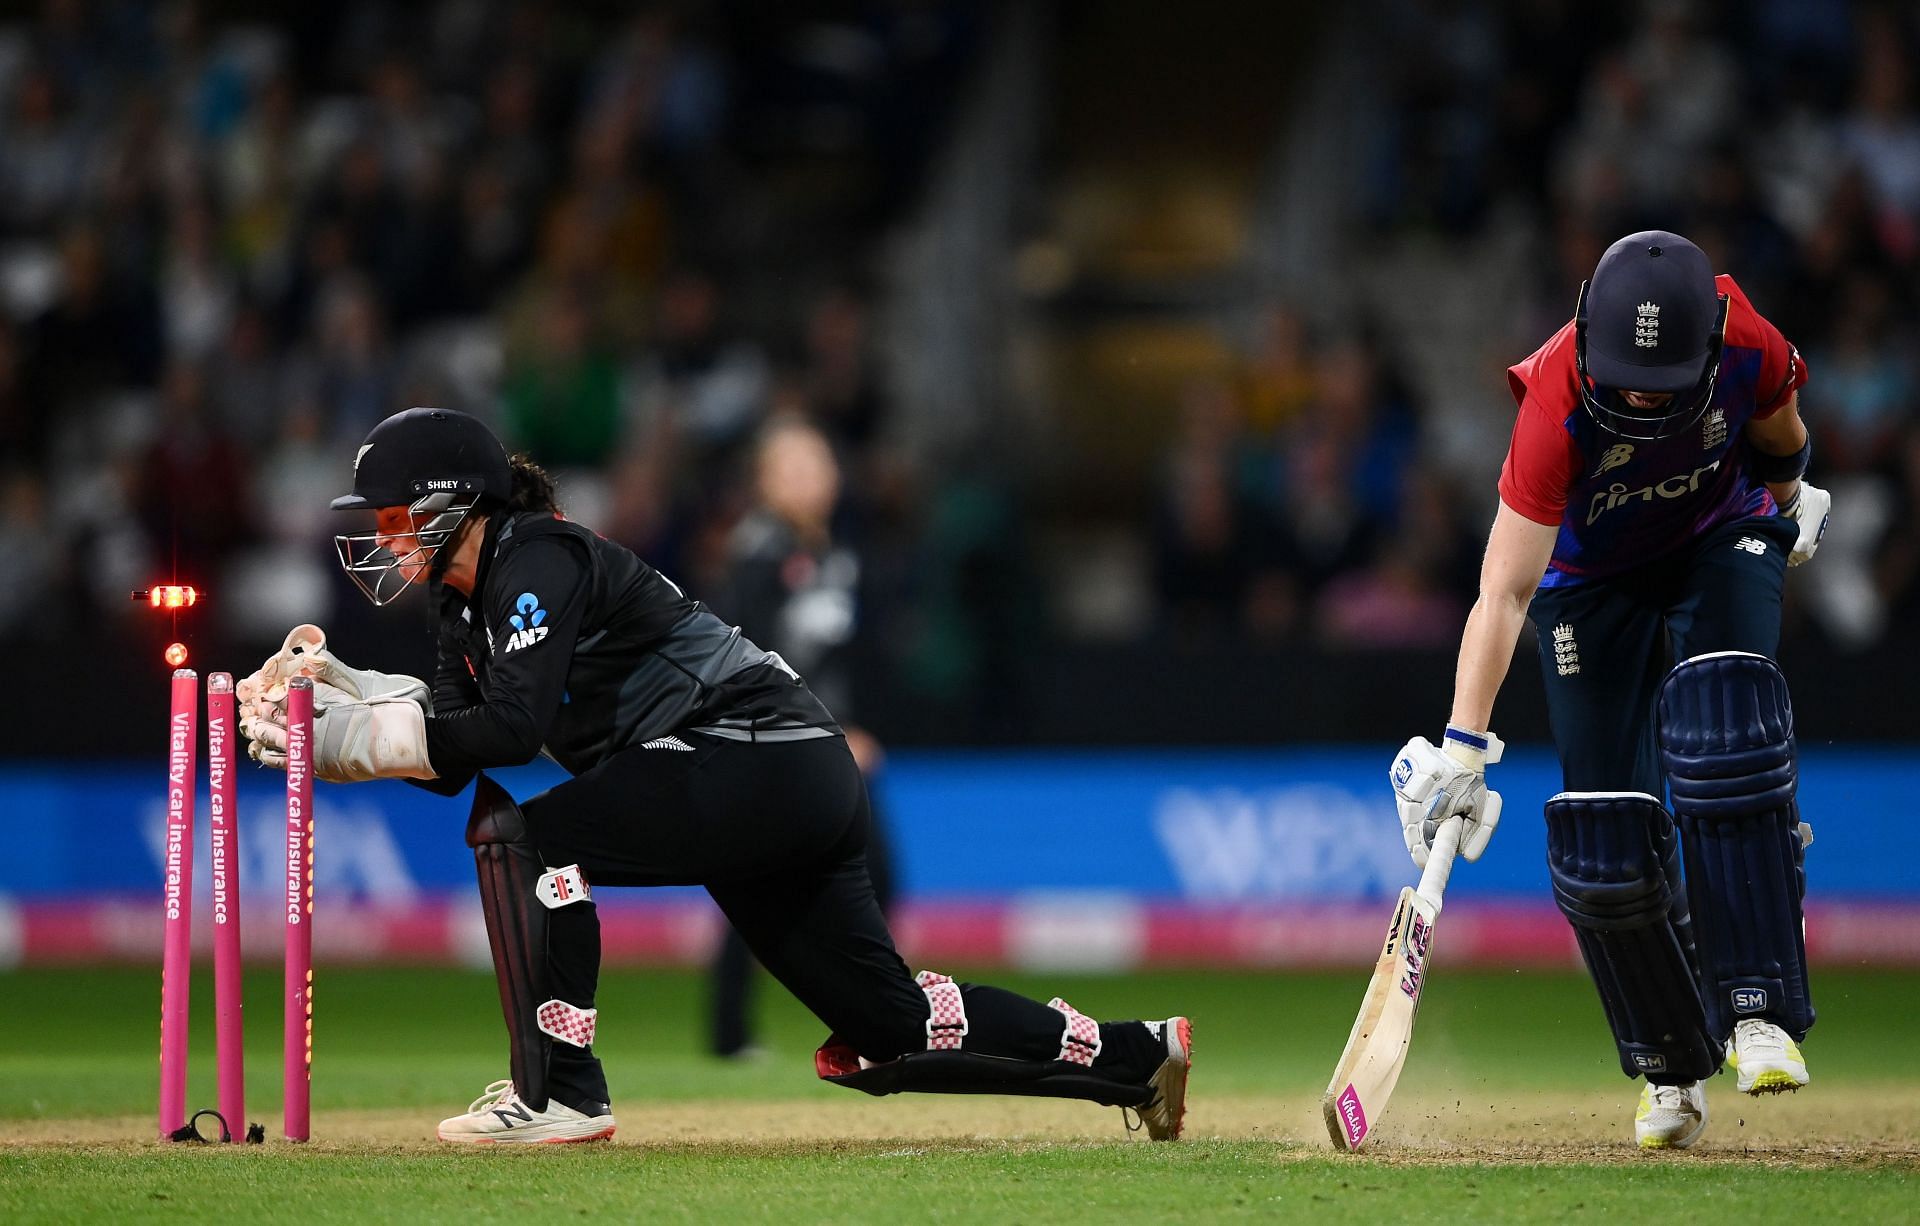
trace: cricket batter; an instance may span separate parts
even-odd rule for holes
[[[1708,1123],[1704,1080],[1726,1064],[1743,1094],[1797,1090],[1810,1080],[1799,1044],[1814,1021],[1803,938],[1804,850],[1811,837],[1796,808],[1796,749],[1787,685],[1775,662],[1786,568],[1811,558],[1827,525],[1830,495],[1805,481],[1812,449],[1797,400],[1808,373],[1797,352],[1693,243],[1673,233],[1647,230],[1614,242],[1581,289],[1574,319],[1508,374],[1519,407],[1475,603],[1463,632],[1450,719],[1439,747],[1418,736],[1401,749],[1390,774],[1410,853],[1423,866],[1439,820],[1464,814],[1463,856],[1477,860],[1497,825],[1501,803],[1484,778],[1503,745],[1487,728],[1524,616],[1536,626],[1552,729],[1567,789],[1546,802],[1549,868],[1555,899],[1573,928],[1619,1050],[1623,1072],[1647,1079],[1635,1117],[1636,1140],[1645,1148],[1688,1147]]]
[[[1134,1110],[1154,1140],[1179,1138],[1191,1048],[1189,1020],[1094,1022],[1058,998],[1045,1005],[997,988],[907,971],[875,900],[865,860],[869,823],[865,784],[834,718],[779,655],[762,650],[629,551],[560,516],[545,472],[505,450],[481,422],[457,411],[416,407],[377,424],[357,453],[351,493],[332,502],[335,509],[373,512],[376,527],[336,538],[343,567],[377,606],[424,579],[439,622],[439,659],[434,682],[349,668],[328,652],[316,627],[296,628],[281,651],[239,688],[252,755],[267,765],[285,767],[284,680],[303,671],[315,677],[314,772],[332,783],[399,777],[452,797],[477,779],[468,828],[510,1043],[510,1076],[437,1130],[449,1142],[556,1142],[607,1139],[616,1128],[603,1066],[592,1048],[601,939],[592,890],[611,886],[704,885],[758,959],[833,1032],[815,1056],[819,1076],[876,1095],[910,1090],[1081,1098]],[[543,752],[572,777],[520,805],[480,771],[528,762]]]

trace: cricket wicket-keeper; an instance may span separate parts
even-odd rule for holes
[[[1574,319],[1508,374],[1519,407],[1475,603],[1463,632],[1450,720],[1439,747],[1418,736],[1401,750],[1390,773],[1410,852],[1422,864],[1440,819],[1465,814],[1462,855],[1478,859],[1499,817],[1484,778],[1502,743],[1486,729],[1524,618],[1535,624],[1552,728],[1566,789],[1546,803],[1549,868],[1555,899],[1575,931],[1628,1076],[1646,1078],[1634,1125],[1643,1148],[1688,1147],[1707,1126],[1705,1080],[1726,1065],[1748,1095],[1800,1089],[1809,1079],[1799,1044],[1814,1021],[1803,938],[1804,850],[1812,835],[1797,813],[1795,739],[1787,686],[1775,661],[1786,570],[1811,558],[1827,525],[1830,495],[1805,481],[1812,450],[1797,399],[1808,373],[1797,352],[1691,241],[1666,231],[1645,231],[1614,242],[1580,291]]]
[[[1057,997],[1049,1003],[905,967],[874,897],[865,860],[870,814],[864,780],[833,717],[781,656],[762,650],[632,553],[561,516],[547,475],[522,457],[510,458],[483,423],[456,411],[418,407],[377,424],[355,456],[353,487],[333,508],[374,514],[374,529],[336,538],[342,566],[377,606],[424,579],[438,622],[439,658],[434,682],[349,668],[329,653],[317,628],[303,627],[239,689],[254,758],[285,766],[284,680],[301,672],[315,677],[314,772],[332,783],[400,777],[450,797],[475,784],[468,828],[510,1043],[510,1075],[437,1129],[445,1142],[579,1142],[610,1137],[616,1128],[602,1065],[593,1048],[601,936],[592,891],[612,886],[703,885],[763,965],[832,1031],[815,1058],[819,1076],[865,1092],[1004,1093],[1079,1098],[1133,1110],[1156,1141],[1181,1135],[1191,1045],[1189,1020],[1094,1022]],[[524,763],[544,752],[571,778],[520,805],[480,771]]]

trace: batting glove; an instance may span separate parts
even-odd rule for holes
[[[1469,861],[1476,861],[1484,851],[1498,823],[1502,807],[1500,794],[1486,789],[1485,766],[1499,761],[1505,745],[1496,735],[1448,726],[1440,748],[1423,737],[1412,738],[1398,753],[1389,774],[1407,848],[1416,866],[1424,870],[1438,826],[1448,817],[1459,815],[1465,819],[1459,854]]]
[[[1828,527],[1832,500],[1830,493],[1803,480],[1787,503],[1780,508],[1782,515],[1797,522],[1799,526],[1799,534],[1788,559],[1790,567],[1800,565],[1812,557]]]

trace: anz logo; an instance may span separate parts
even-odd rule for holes
[[[1644,502],[1653,502],[1656,498],[1667,500],[1678,498],[1697,492],[1704,478],[1715,473],[1722,462],[1717,459],[1710,463],[1695,469],[1689,474],[1681,474],[1638,488],[1630,489],[1623,483],[1615,482],[1606,489],[1593,493],[1585,523],[1590,527],[1605,513],[1637,498]]]
[[[503,654],[536,644],[544,639],[549,633],[549,628],[543,624],[547,616],[536,595],[530,592],[524,592],[516,600],[516,612],[508,617],[508,621],[514,632],[508,637]]]

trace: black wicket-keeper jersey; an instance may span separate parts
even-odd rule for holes
[[[841,734],[828,710],[778,655],[761,649],[623,546],[549,512],[497,513],[486,522],[472,598],[438,583],[438,662],[426,735],[429,759],[439,777],[424,786],[451,796],[480,769],[524,763],[542,752],[575,775],[625,748],[686,730],[740,740],[791,740]]]

